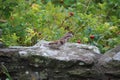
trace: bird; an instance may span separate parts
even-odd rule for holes
[[[73,34],[71,30],[70,32],[66,33],[63,37],[58,40],[54,41],[48,43],[47,47],[54,49],[58,49],[62,46],[67,42],[68,42],[68,41],[72,36],[73,38]]]

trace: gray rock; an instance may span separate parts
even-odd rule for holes
[[[108,51],[99,59],[99,63],[102,65],[104,65],[110,62],[111,64],[111,61],[118,61],[119,63],[120,59],[120,45]]]
[[[36,44],[36,45],[30,47],[14,46],[9,47],[11,48],[5,49],[0,49],[0,59],[1,65],[5,65],[11,75],[13,79],[22,80],[111,80],[109,79],[116,80],[120,80],[116,77],[119,77],[119,65],[109,66],[110,65],[118,62],[119,60],[119,50],[117,51],[117,55],[112,49],[112,57],[108,55],[111,51],[110,51],[104,55],[100,54],[100,52],[98,48],[94,46],[82,44],[72,43],[67,43],[59,49],[52,49],[48,47],[44,46],[49,42],[45,41],[41,41]],[[2,66],[0,66],[0,70],[2,70],[1,72],[3,71],[2,68]],[[108,76],[112,74],[112,77]],[[112,59],[114,61],[111,63]],[[110,63],[109,65],[106,63]],[[117,70],[117,71],[113,71],[115,70]],[[100,62],[103,61],[105,62]]]
[[[114,60],[120,61],[120,52],[116,53],[113,57],[113,61]]]
[[[98,61],[100,62],[98,63],[101,67],[104,71],[105,69],[105,72],[103,73],[107,74],[105,75],[113,78],[114,77],[119,77],[120,79],[120,45],[108,51],[103,55],[101,57]]]

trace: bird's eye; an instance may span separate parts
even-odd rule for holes
[[[64,44],[64,42],[62,41],[59,42],[62,44]]]

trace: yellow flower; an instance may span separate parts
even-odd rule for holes
[[[106,22],[105,21],[105,26],[109,26],[110,24]]]
[[[111,31],[116,32],[118,29],[118,27],[116,26],[112,26],[108,29]]]
[[[86,37],[83,38],[84,42],[88,42],[88,38]]]
[[[35,11],[39,11],[39,7],[41,7],[39,5],[34,3],[33,5],[32,3],[32,9]]]

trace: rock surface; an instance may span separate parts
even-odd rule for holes
[[[97,47],[83,44],[71,43],[67,43],[59,49],[51,49],[48,47],[43,46],[49,42],[45,41],[41,41],[36,44],[36,45],[29,47],[25,47],[13,46],[7,49],[0,49],[0,64],[1,62],[0,71],[0,79],[5,80],[6,77],[9,77],[5,75],[9,72],[11,76],[13,79],[14,80],[111,80],[109,79],[115,80],[119,80],[119,76],[120,76],[119,72],[120,68],[119,70],[120,65],[116,65],[119,64],[120,56],[120,49],[116,51],[113,50],[109,51],[104,55],[100,54],[99,50]],[[112,55],[112,60],[110,56],[108,55],[112,53],[110,52],[114,52],[114,55]],[[4,67],[6,67],[8,71],[8,72],[5,72]],[[114,64],[114,66],[111,66],[111,64]],[[117,70],[116,72],[113,70]],[[111,71],[109,70],[110,68],[111,70]],[[110,61],[109,59],[110,57]]]
[[[103,55],[101,57],[98,61],[100,61],[98,63],[101,68],[104,69],[104,74],[110,78],[115,78],[113,77],[118,78],[119,78],[119,80],[120,80],[120,49],[120,45],[108,51]],[[115,79],[113,80],[117,80],[118,79]]]

